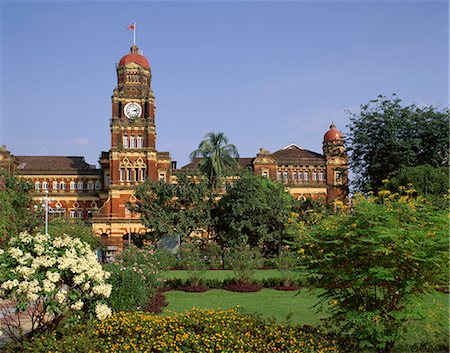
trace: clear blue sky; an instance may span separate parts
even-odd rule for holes
[[[213,2],[203,1],[161,2],[141,1],[135,2],[101,1],[83,2],[1,1],[1,111],[0,142],[17,155],[83,155],[90,164],[96,164],[100,151],[110,149],[109,120],[111,116],[110,98],[116,83],[115,63],[129,51],[133,34],[125,28],[135,20],[137,24],[137,44],[149,61],[153,76],[152,84],[156,100],[157,147],[159,151],[169,151],[179,166],[186,164],[190,153],[208,131],[223,131],[238,148],[242,157],[254,156],[262,146],[272,152],[292,143],[320,153],[323,135],[333,120],[345,133],[348,120],[345,110],[357,111],[360,105],[382,94],[389,95],[394,92],[407,103],[448,106],[448,1],[341,1]]]

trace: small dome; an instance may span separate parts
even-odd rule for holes
[[[131,62],[133,62],[147,69],[151,68],[150,67],[148,61],[144,56],[139,54],[138,51],[138,47],[134,45],[131,47],[131,51],[128,55],[123,56],[119,62],[118,67],[123,66]]]
[[[336,127],[334,123],[333,122],[330,126],[330,129],[325,133],[324,138],[324,142],[334,141],[338,140],[342,140],[342,132],[339,131]]]

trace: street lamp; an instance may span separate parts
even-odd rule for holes
[[[47,188],[45,191],[45,196],[38,199],[42,202],[43,202],[41,205],[43,209],[44,207],[45,213],[45,234],[48,234],[48,221],[49,205],[49,201],[53,201],[56,199],[52,198],[49,198],[48,195],[49,192]],[[38,207],[36,204],[34,207],[36,211]]]

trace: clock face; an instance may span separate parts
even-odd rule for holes
[[[127,103],[124,108],[124,113],[127,118],[136,118],[140,117],[142,113],[142,109],[140,105],[139,104],[134,102],[129,102],[131,103]]]

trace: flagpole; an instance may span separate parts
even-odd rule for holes
[[[136,29],[136,24],[134,21],[133,36],[133,46],[137,45],[135,43]]]

